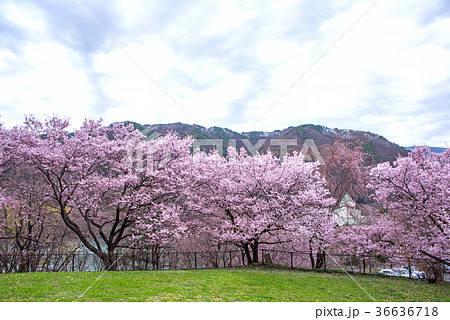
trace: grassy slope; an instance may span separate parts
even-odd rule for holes
[[[329,274],[325,273],[238,269],[208,270],[144,272],[107,272],[79,301],[322,301],[372,301],[351,278],[342,274]],[[0,301],[74,301],[100,276],[101,272],[81,272],[77,273],[40,273],[18,274],[0,274]],[[450,301],[450,284],[436,284],[384,277],[355,275],[353,276],[364,289],[378,301]]]

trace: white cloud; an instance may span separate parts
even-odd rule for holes
[[[230,31],[239,29],[241,27],[252,18],[255,17],[255,13],[253,10],[249,10],[242,6],[238,5],[243,3],[240,1],[223,1],[218,4],[217,12],[211,13],[208,14],[210,21],[209,25],[204,30],[205,34],[209,35],[213,35],[221,33],[225,33]]]
[[[98,73],[106,74],[101,84],[105,94],[117,103],[116,107],[106,112],[105,121],[115,121],[123,114],[122,118],[129,120],[149,122],[173,122],[177,121],[190,123],[195,122],[202,124],[208,123],[212,124],[225,116],[227,107],[235,97],[243,94],[249,82],[249,76],[244,74],[233,74],[210,59],[204,58],[200,59],[194,63],[176,55],[158,39],[149,39],[145,42],[124,47],[125,51],[159,84],[160,84],[181,107],[177,106],[157,85],[118,48],[107,54],[102,53],[95,56],[93,66]]]
[[[420,113],[426,106],[421,105],[421,101],[430,93],[430,84],[444,83],[450,77],[450,50],[440,45],[443,41],[442,30],[436,40],[422,43],[413,43],[418,38],[423,38],[422,33],[429,33],[429,29],[436,30],[435,24],[447,25],[443,20],[436,21],[424,30],[405,17],[392,16],[388,8],[376,5],[358,24],[342,37],[317,64],[312,67],[306,74],[254,127],[263,126],[271,130],[292,124],[292,118],[301,123],[320,123],[331,126],[330,119],[339,119],[335,126],[369,130],[380,133],[397,142],[405,145],[410,144],[412,136],[442,146],[445,142],[426,135],[428,124],[439,120],[431,114]],[[260,99],[257,104],[268,106],[306,70],[316,61],[305,51],[304,62],[297,67],[290,60],[286,67],[273,71],[271,87],[278,89],[278,94],[271,99]],[[367,4],[357,4],[346,12],[322,24],[323,43],[322,52],[356,20]],[[378,112],[370,114],[362,114],[359,110],[361,106],[374,103],[374,90],[380,91],[380,84],[375,84],[370,80],[381,75],[390,81],[381,86],[382,93],[392,98],[387,109],[380,105]],[[254,106],[253,116],[257,117],[263,113],[258,106]],[[446,137],[450,139],[448,131],[438,138]]]
[[[21,49],[22,53],[20,57],[10,58],[8,62],[16,66],[15,70],[6,77],[0,77],[0,86],[2,90],[0,105],[12,108],[15,112],[10,114],[2,112],[1,117],[2,121],[9,125],[22,121],[24,114],[50,115],[54,113],[64,115],[71,116],[73,122],[79,124],[87,116],[93,116],[91,112],[95,97],[87,77],[86,70],[83,70],[80,56],[55,42],[41,42],[37,44],[31,43],[24,44]]]
[[[20,27],[26,29],[30,34],[29,36],[35,37],[43,33],[48,31],[47,25],[42,11],[31,5],[25,3],[9,2],[5,2],[0,7],[6,19],[14,23]]]

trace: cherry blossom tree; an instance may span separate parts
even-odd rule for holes
[[[23,152],[32,139],[33,135],[22,127],[15,127],[7,130],[0,125],[0,207],[1,213],[0,220],[1,258],[3,270],[18,272],[36,271],[43,259],[45,265],[50,254],[64,250],[63,242],[67,231],[51,206],[49,198],[42,192],[42,182],[33,169],[24,165]]]
[[[199,200],[201,204],[199,209],[207,216],[206,221],[207,229],[216,236],[218,243],[230,243],[238,247],[242,248],[249,263],[260,261],[258,251],[261,245],[266,245],[289,242],[294,236],[310,231],[314,224],[312,217],[326,214],[327,210],[321,210],[334,202],[325,188],[325,182],[318,171],[317,164],[304,162],[302,155],[296,154],[285,157],[282,161],[269,152],[268,154],[250,156],[243,149],[239,152],[229,147],[227,159],[214,154],[196,161],[200,164],[200,170],[208,171],[200,175],[205,178],[196,189],[203,194]]]
[[[5,129],[3,125],[0,122],[0,205],[9,203],[4,191],[7,189],[8,185],[15,173],[15,169],[19,167],[23,161],[22,157],[20,156],[20,152],[28,143],[32,139],[32,135],[21,127],[15,127],[11,129]]]
[[[178,160],[189,155],[190,139],[182,140],[175,136],[171,135],[152,141],[146,141],[142,134],[120,124],[104,127],[100,121],[86,120],[83,125],[72,133],[68,131],[69,121],[56,117],[52,117],[43,122],[33,118],[27,118],[26,125],[27,130],[33,133],[34,138],[22,152],[21,156],[26,160],[27,165],[35,170],[44,184],[41,192],[43,197],[49,197],[65,225],[78,237],[85,247],[99,257],[103,262],[106,269],[115,270],[115,249],[124,244],[129,245],[133,227],[150,237],[153,226],[169,219],[167,214],[161,212],[163,204],[170,203],[177,195],[173,185],[183,186],[178,180],[169,178],[176,176]],[[144,156],[137,159],[138,163],[130,166],[129,149],[139,144],[140,151],[144,150]],[[159,227],[157,232],[162,232]]]
[[[192,184],[195,178],[192,168],[193,162],[190,151],[193,142],[191,138],[180,139],[176,134],[169,134],[140,146],[147,156],[148,165],[144,168],[135,168],[134,174],[141,179],[141,187],[124,200],[130,204],[130,208],[138,214],[134,228],[133,238],[137,247],[159,247],[168,245],[186,237],[188,233],[187,220],[187,203],[190,198]]]
[[[14,169],[14,174],[8,182],[8,187],[4,189],[5,200],[1,204],[0,229],[1,249],[3,266],[3,270],[18,272],[35,271],[43,264],[48,266],[53,254],[61,255],[77,248],[69,248],[63,243],[67,238],[67,229],[61,222],[56,212],[51,205],[50,199],[41,194],[42,186],[41,182],[31,170],[20,167]],[[65,262],[60,260],[61,264],[53,263],[51,269],[54,270]]]
[[[450,149],[440,154],[433,153],[426,147],[417,147],[406,157],[399,157],[393,164],[385,163],[379,165],[371,171],[371,178],[370,187],[375,190],[375,198],[384,208],[386,212],[386,220],[390,223],[390,228],[385,227],[383,237],[380,243],[384,245],[389,244],[388,249],[392,252],[401,251],[418,258],[423,257],[436,262],[450,264],[450,253],[448,249],[450,245]],[[374,224],[373,229],[380,229],[380,224]]]
[[[2,182],[6,180],[8,174],[12,172],[14,169],[20,165],[21,161],[20,157],[16,156],[18,155],[17,150],[23,147],[26,143],[31,137],[26,131],[19,127],[15,127],[11,129],[5,129],[3,125],[0,122],[0,177]]]

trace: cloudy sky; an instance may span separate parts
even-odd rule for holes
[[[450,4],[449,0],[306,1],[152,1],[52,0],[16,1],[0,0],[0,121],[9,126],[22,123],[25,114],[35,114],[40,117],[54,113],[72,118],[73,125],[79,125],[85,117],[103,118],[106,124],[117,121],[130,120],[145,124],[179,122],[225,127],[238,131],[269,131],[306,123],[320,124],[331,127],[356,129],[375,132],[401,145],[425,144],[445,147],[450,141]]]

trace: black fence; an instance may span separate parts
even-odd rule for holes
[[[125,249],[121,252],[115,253],[115,261],[114,270],[123,271],[152,270],[177,270],[210,269],[240,267],[249,265],[244,252],[240,250],[229,251],[191,252],[180,252],[169,250],[157,250]],[[376,273],[383,269],[396,267],[407,266],[411,269],[424,269],[426,265],[426,260],[400,257],[392,257],[388,258],[379,256],[324,253],[295,252],[263,249],[258,252],[258,261],[263,264],[275,264],[291,268],[334,270],[365,273]],[[69,254],[37,254],[33,253],[21,254],[0,254],[0,273],[35,272],[53,272],[100,271],[104,270],[104,264],[100,258],[90,252],[78,252]]]
[[[359,255],[341,254],[324,252],[320,254],[307,252],[296,252],[273,250],[269,250],[263,249],[262,251],[262,263],[270,263],[282,265],[292,268],[314,269],[337,270],[350,272],[371,273],[378,272],[383,269],[398,267],[415,267],[423,264],[424,260],[420,259],[401,257],[386,257],[367,255]]]
[[[356,272],[366,274],[376,274],[383,270],[383,275],[406,277],[416,279],[426,279],[431,282],[442,281],[450,282],[449,266],[446,266],[442,263],[425,259],[398,256],[390,257],[367,255],[355,255],[331,253],[290,252],[275,250],[262,250],[262,263],[270,263],[285,266],[293,269],[298,268],[310,270],[315,269],[329,270],[345,272]]]
[[[165,251],[155,252],[151,250],[135,250],[133,249],[115,253],[115,263],[112,269],[119,271],[158,270],[179,270],[206,269],[227,268],[244,266],[247,262],[240,251],[187,252]],[[39,254],[0,254],[0,273],[35,272],[64,272],[87,271],[100,271],[104,270],[104,263],[99,257],[91,253],[85,252],[67,254],[47,254],[43,253]]]

